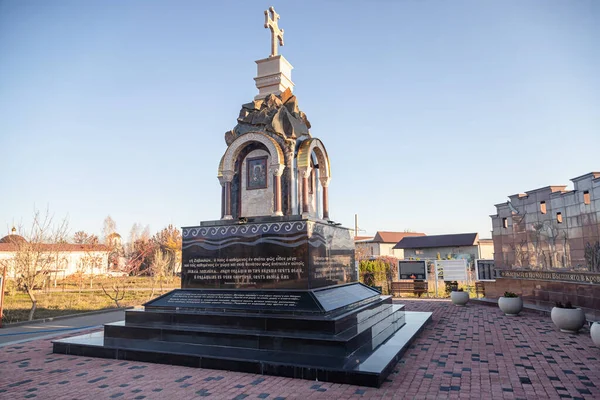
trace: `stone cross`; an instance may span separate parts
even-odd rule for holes
[[[265,17],[265,21],[264,28],[270,28],[271,32],[271,53],[269,57],[273,57],[277,55],[278,51],[277,40],[279,41],[279,45],[283,46],[284,42],[283,37],[284,33],[284,29],[279,29],[278,25],[278,21],[281,17],[275,12],[274,7],[271,6],[269,9],[264,11]]]

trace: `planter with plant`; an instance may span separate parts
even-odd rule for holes
[[[523,301],[521,297],[514,293],[506,291],[504,295],[498,299],[498,305],[501,310],[505,315],[510,316],[516,316],[522,311],[523,307]]]
[[[590,328],[590,332],[591,338],[593,342],[596,346],[600,347],[600,322],[594,322]]]
[[[452,292],[450,293],[451,301],[457,306],[464,306],[468,303],[469,299],[469,293],[464,291],[463,289],[453,288]]]
[[[559,328],[561,332],[576,333],[583,327],[586,321],[585,314],[581,308],[574,307],[568,300],[564,305],[560,302],[557,302],[555,307],[551,310],[551,318],[554,324]]]

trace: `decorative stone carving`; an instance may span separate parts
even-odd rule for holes
[[[233,170],[224,170],[222,171],[222,175],[223,176],[219,177],[219,181],[227,182],[231,182],[232,181],[235,174]]]
[[[237,120],[239,124],[231,131],[226,133],[225,139],[228,146],[233,142],[232,135],[236,137],[252,132],[260,131],[265,132],[272,133],[284,139],[294,139],[303,136],[311,137],[309,130],[311,125],[306,116],[303,112],[299,110],[296,98],[288,87],[281,95],[270,94],[263,99],[244,104],[241,109]]]
[[[232,130],[230,130],[225,133],[225,141],[228,146],[235,140],[236,136],[234,131]]]
[[[331,179],[332,178],[328,177],[321,176],[319,179],[323,187],[328,187]]]
[[[278,164],[271,164],[270,166],[270,170],[274,177],[275,176],[280,176],[283,174],[285,167],[284,165]]]
[[[310,177],[311,171],[312,173],[312,168],[309,167],[307,168],[298,169],[299,174],[302,178],[306,178]]]

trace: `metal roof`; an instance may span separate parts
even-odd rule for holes
[[[394,246],[394,249],[417,249],[424,248],[447,247],[473,246],[477,244],[478,240],[478,233],[464,233],[462,234],[434,235],[430,236],[405,237]]]

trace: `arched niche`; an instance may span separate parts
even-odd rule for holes
[[[223,208],[222,219],[230,219],[234,217],[265,215],[282,215],[281,206],[281,175],[284,169],[284,154],[279,144],[272,138],[262,133],[252,132],[240,136],[231,143],[221,160],[218,173],[218,178],[223,187],[222,202]],[[254,171],[258,165],[262,168],[265,175],[266,185],[258,187],[250,187],[249,180],[252,172],[248,168],[248,163],[260,161],[253,166]],[[253,153],[256,157],[252,158]]]

